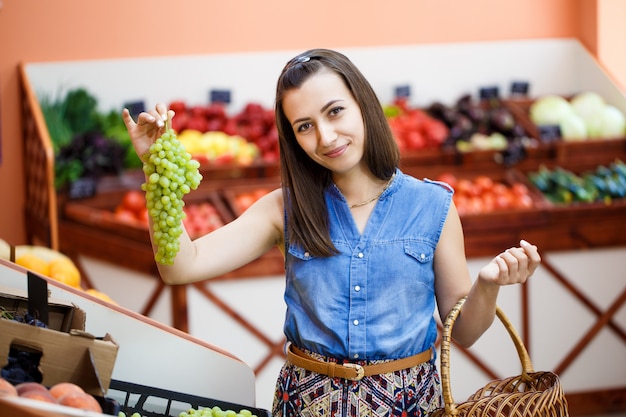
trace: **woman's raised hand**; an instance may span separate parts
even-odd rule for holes
[[[134,121],[128,109],[124,109],[122,114],[124,122],[128,131],[135,150],[140,159],[144,162],[144,156],[148,154],[149,149],[152,144],[157,139],[165,132],[166,125],[166,121],[172,119],[175,113],[171,110],[168,110],[164,104],[157,104],[153,110],[142,112],[137,116],[137,122]]]
[[[480,270],[479,277],[484,283],[499,285],[506,285],[524,283],[534,272],[540,264],[541,259],[536,246],[522,240],[519,247],[515,247],[508,249],[494,258],[491,262]]]

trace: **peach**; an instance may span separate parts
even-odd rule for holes
[[[15,386],[19,396],[21,396],[25,393],[31,391],[48,391],[47,387],[40,383],[34,382],[23,382]]]
[[[44,402],[51,403],[56,403],[56,399],[46,390],[44,391],[42,390],[32,389],[20,394],[20,398],[26,398]]]
[[[10,383],[10,382],[3,378],[0,378],[0,397],[5,396],[9,396],[13,397],[18,396],[17,390],[14,385]]]
[[[54,398],[58,400],[62,397],[70,393],[84,393],[84,390],[79,386],[73,383],[69,382],[60,382],[50,387],[49,392]]]
[[[102,413],[102,408],[99,402],[91,395],[87,393],[69,393],[57,400],[57,403],[66,406],[84,410],[88,411],[92,411]]]

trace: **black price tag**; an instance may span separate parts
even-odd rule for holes
[[[529,90],[529,83],[524,81],[515,81],[511,83],[511,88],[510,92],[512,96],[528,96]]]
[[[395,97],[398,98],[409,98],[411,95],[411,89],[410,85],[400,85],[402,86],[397,86],[395,89]]]
[[[69,196],[70,199],[80,199],[90,197],[96,194],[96,180],[92,178],[81,178],[70,183]]]
[[[553,142],[561,138],[561,133],[559,125],[538,125],[540,140],[545,143]]]
[[[231,91],[229,90],[211,90],[209,94],[209,99],[210,103],[218,103],[229,104],[231,101]]]
[[[142,112],[145,111],[145,105],[144,101],[136,101],[132,102],[128,102],[124,104],[124,108],[128,109],[132,117],[136,120],[137,116]]]
[[[479,96],[480,100],[485,100],[498,99],[499,97],[499,87],[497,86],[489,86],[487,87],[483,87],[479,89]]]
[[[28,311],[32,317],[39,320],[48,326],[48,290],[47,281],[32,272],[28,271],[27,276],[28,302]]]
[[[520,141],[516,141],[509,143],[508,148],[502,151],[500,156],[502,164],[509,167],[514,165],[526,158],[527,154],[526,149]]]

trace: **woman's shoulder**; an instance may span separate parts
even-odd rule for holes
[[[408,187],[436,193],[437,192],[450,193],[450,194],[454,193],[454,189],[447,183],[442,181],[434,180],[429,178],[425,178],[419,179],[409,174],[401,173],[404,182]]]

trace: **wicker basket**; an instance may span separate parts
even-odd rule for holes
[[[461,417],[535,417],[539,416],[554,417],[568,416],[568,407],[566,399],[557,375],[551,372],[535,372],[527,351],[520,337],[504,313],[498,307],[495,314],[504,325],[514,343],[522,365],[522,375],[492,381],[479,390],[462,403],[455,403],[451,393],[450,380],[450,348],[452,327],[465,301],[464,297],[453,308],[444,322],[441,346],[441,373],[443,396],[445,407],[432,413],[430,417],[456,416]]]

